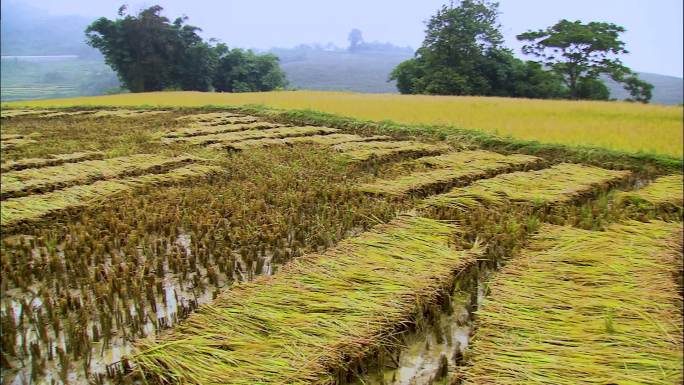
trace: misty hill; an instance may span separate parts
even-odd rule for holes
[[[284,49],[275,49],[270,52],[281,56],[281,65],[288,77],[291,87],[302,89],[321,90],[336,90],[375,93],[386,93],[397,92],[394,82],[386,82],[389,74],[395,66],[413,56],[413,52],[399,49],[362,51],[353,53],[346,50],[307,49],[295,48],[290,50]],[[654,85],[652,103],[667,104],[681,104],[684,100],[684,79],[670,76],[648,73],[638,73],[642,79]],[[611,92],[611,97],[622,100],[629,96],[622,86],[607,78],[606,83]]]
[[[38,9],[17,1],[4,1],[0,2],[1,12],[0,28],[1,38],[1,51],[3,56],[12,55],[64,55],[99,56],[99,52],[85,44],[84,29],[93,21],[87,18],[79,16],[55,16]]]

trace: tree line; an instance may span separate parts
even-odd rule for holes
[[[96,20],[86,28],[86,42],[103,54],[105,61],[117,74],[123,85],[132,92],[171,90],[183,90],[233,92],[268,91],[285,87],[287,83],[286,76],[280,67],[277,56],[270,54],[259,55],[249,50],[231,49],[226,45],[213,40],[205,41],[197,34],[202,30],[187,23],[187,17],[177,18],[172,22],[161,14],[163,7],[156,5],[140,11],[137,15],[128,14],[125,6],[120,7],[118,13],[119,18],[112,20],[103,17]]]
[[[518,34],[517,39],[524,42],[523,53],[537,57],[538,61],[524,61],[516,58],[511,50],[503,46],[503,38],[498,21],[498,3],[485,0],[462,0],[458,6],[443,6],[427,23],[425,40],[413,58],[399,64],[390,75],[390,80],[396,80],[399,91],[406,94],[473,95],[538,98],[554,98],[608,100],[611,94],[600,76],[607,76],[622,84],[629,93],[632,101],[647,102],[651,99],[653,86],[639,79],[633,71],[622,64],[619,55],[628,53],[618,35],[626,29],[613,23],[572,21],[562,20],[546,29]]]

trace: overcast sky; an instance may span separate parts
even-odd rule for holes
[[[256,48],[289,47],[303,43],[333,43],[339,46],[347,46],[346,36],[351,28],[360,28],[366,41],[379,41],[417,48],[423,40],[424,23],[446,0],[355,0],[333,1],[309,0],[270,1],[248,0],[169,0],[147,1],[132,0],[126,2],[133,11],[155,4],[165,7],[165,15],[171,18],[182,15],[190,16],[190,24],[202,27],[204,36],[218,38],[233,47]],[[612,22],[624,26],[628,31],[622,36],[630,53],[622,60],[634,70],[682,77],[683,57],[682,0],[500,0],[500,20],[507,45],[521,55],[515,35],[530,29],[542,29],[564,18],[572,20]],[[100,16],[115,17],[118,8],[125,0],[16,0],[48,11],[53,14],[77,14],[93,18]]]

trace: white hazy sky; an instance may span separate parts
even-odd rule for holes
[[[399,45],[417,48],[423,40],[424,23],[446,0],[347,0],[343,1],[297,0],[282,1],[270,0],[164,0],[152,1],[98,0],[94,1],[76,0],[14,0],[46,10],[55,15],[76,14],[94,18],[101,16],[113,18],[119,6],[125,2],[134,11],[155,4],[165,7],[165,15],[172,19],[183,14],[190,17],[189,23],[201,27],[205,37],[215,37],[234,47],[257,48],[288,47],[303,43],[333,43],[339,46],[347,46],[346,36],[351,28],[362,29],[366,41],[387,41]],[[564,18],[572,20],[613,22],[625,27],[627,31],[622,37],[631,53],[622,59],[633,70],[683,77],[683,43],[682,0],[500,0],[500,20],[507,45],[521,57],[516,35],[529,29],[542,29]]]

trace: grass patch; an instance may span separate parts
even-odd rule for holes
[[[383,345],[393,343],[390,331],[409,321],[423,305],[435,299],[457,272],[474,263],[475,251],[456,251],[450,245],[450,239],[457,230],[455,226],[421,217],[403,216],[370,232],[343,242],[322,254],[304,256],[293,261],[275,276],[240,285],[221,295],[211,305],[205,306],[169,334],[154,342],[140,341],[140,353],[132,357],[140,371],[161,383],[207,384],[214,383],[249,384],[335,384],[331,371],[343,367],[351,357],[360,357]]]
[[[681,259],[681,225],[655,221],[650,223],[633,222],[612,225],[605,233],[548,225],[543,226],[527,248],[498,273],[490,284],[490,291],[477,315],[478,329],[474,338],[470,355],[470,366],[465,368],[466,384],[578,384],[578,379],[587,384],[673,384],[682,382],[682,329],[681,302],[673,276],[677,259]]]

